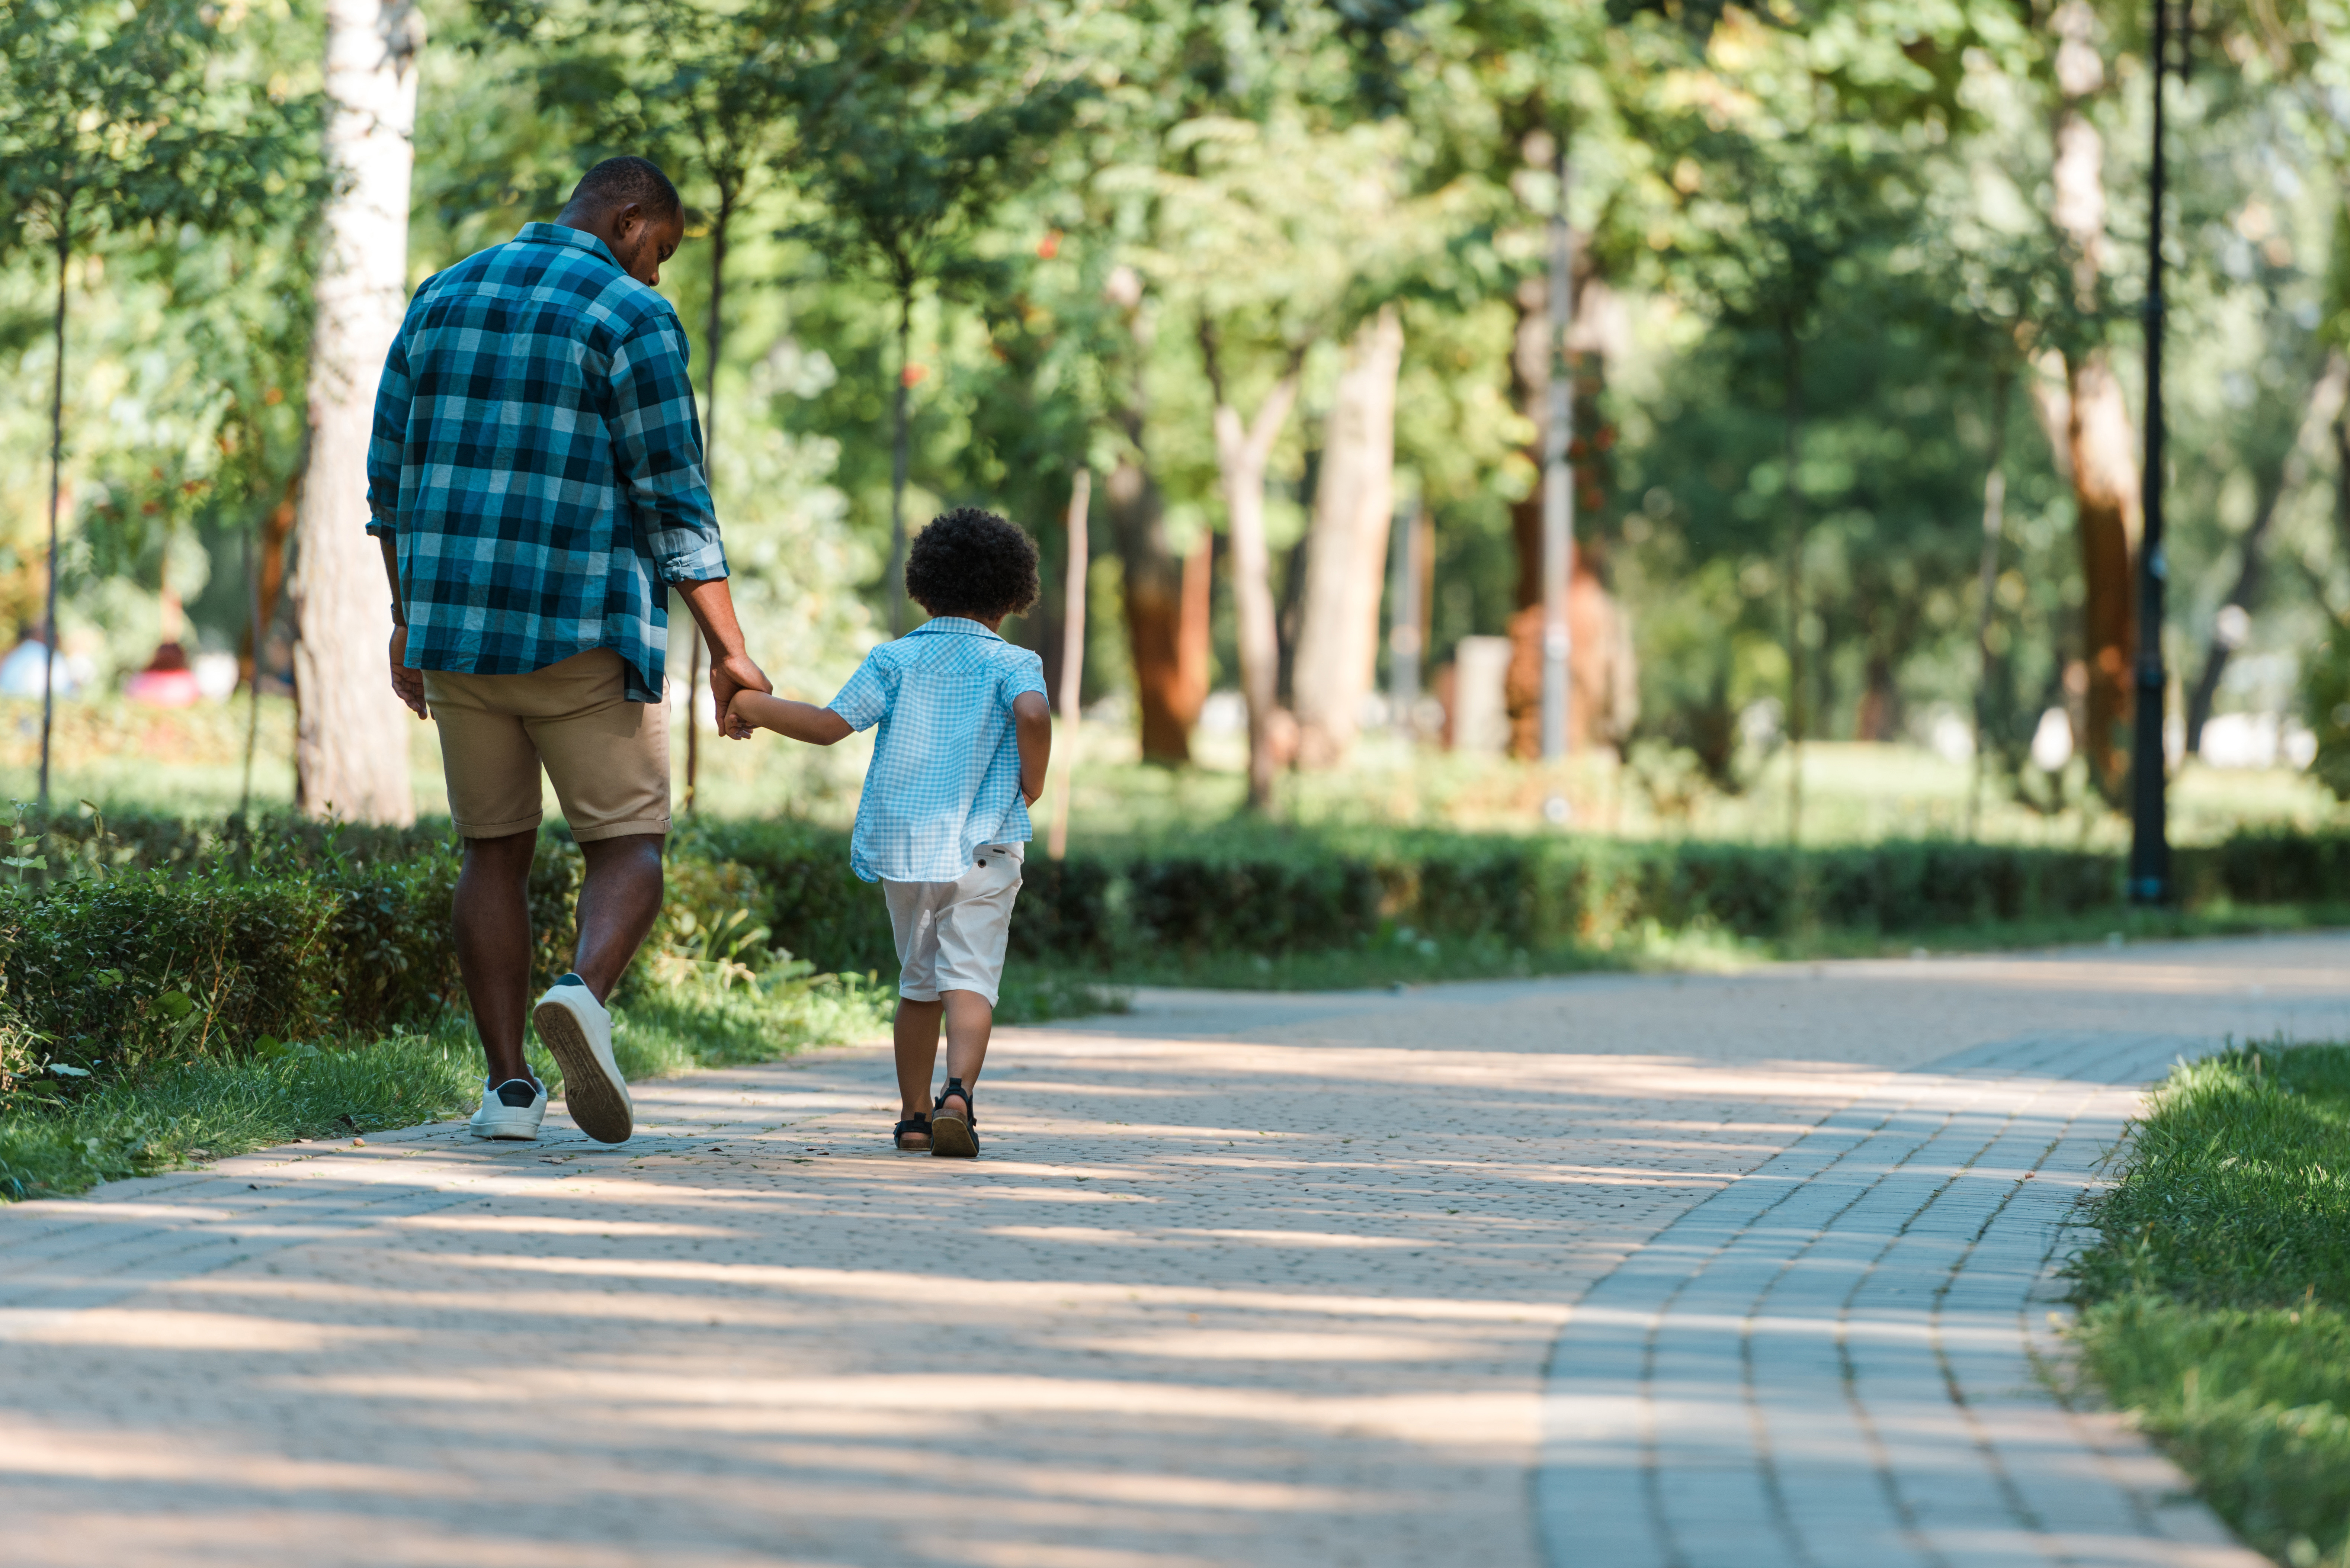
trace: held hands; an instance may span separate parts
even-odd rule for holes
[[[734,713],[735,698],[744,691],[766,695],[774,691],[770,680],[746,653],[736,653],[714,659],[711,668],[710,680],[716,711],[721,715],[721,730],[733,740],[748,739],[753,726]]]
[[[423,671],[405,666],[404,659],[408,630],[407,627],[395,625],[390,639],[389,649],[390,685],[396,696],[421,721],[430,717],[424,695]]]
[[[746,697],[754,698],[761,694],[743,689],[736,691],[721,719],[721,729],[730,738],[738,740],[748,739],[757,726],[745,715]]]

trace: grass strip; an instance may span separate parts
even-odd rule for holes
[[[2242,1047],[2175,1069],[2136,1128],[2121,1181],[2097,1206],[2098,1242],[2077,1262],[2078,1337],[2086,1370],[2192,1475],[2201,1494],[2250,1543],[2293,1568],[2350,1568],[2350,1045]]]
[[[399,1031],[379,1038],[286,1047],[275,1057],[208,1056],[175,1061],[66,1101],[24,1103],[0,1115],[0,1199],[72,1195],[103,1181],[148,1175],[297,1139],[349,1135],[470,1115],[481,1100],[483,1056],[468,1019],[454,1016],[426,1031]],[[887,1033],[895,991],[869,976],[808,976],[798,964],[746,980],[693,967],[669,981],[640,986],[616,1010],[615,1058],[631,1082],[660,1078],[695,1068],[769,1061],[806,1048],[867,1040]],[[1118,1009],[1123,1001],[1075,976],[1009,976],[999,1017],[1015,1023]],[[559,1094],[560,1069],[535,1041],[528,1050],[536,1071]]]

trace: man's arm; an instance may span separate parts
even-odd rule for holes
[[[772,682],[748,656],[732,603],[728,582],[723,578],[674,584],[703,637],[711,656],[710,682],[721,729],[738,740],[745,736],[734,733],[725,721],[737,692],[746,691],[772,693]]]
[[[696,406],[687,376],[685,342],[673,319],[656,318],[629,333],[612,362],[610,424],[618,466],[659,576],[681,594],[704,638],[711,658],[711,686],[722,726],[733,697],[741,690],[772,692],[772,684],[747,654],[725,580],[728,569],[706,481]]]
[[[1016,742],[1020,762],[1020,787],[1025,803],[1032,806],[1044,792],[1052,740],[1052,714],[1045,694],[1032,691],[1019,693],[1013,704]]]
[[[396,695],[421,721],[430,717],[424,696],[422,670],[406,666],[405,656],[408,629],[399,568],[396,535],[387,530],[377,533],[387,574],[393,627],[389,651],[391,686]]]
[[[390,677],[394,694],[421,720],[428,718],[421,671],[405,665],[408,624],[399,568],[396,524],[400,482],[412,394],[404,325],[400,334],[395,337],[379,382],[366,463],[369,513],[369,532],[379,539],[387,575],[393,629],[389,645]],[[255,649],[257,668],[259,646]]]

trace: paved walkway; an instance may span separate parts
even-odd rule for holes
[[[1741,977],[1610,977],[1304,998],[1152,992],[1132,1016],[1004,1033],[981,1095],[987,1158],[975,1165],[889,1155],[888,1063],[869,1049],[645,1086],[639,1138],[609,1151],[562,1131],[537,1147],[480,1147],[451,1127],[282,1148],[0,1214],[0,1563],[45,1564],[1009,1565],[1028,1568],[1327,1565],[2249,1565],[2162,1463],[2108,1420],[2069,1417],[2042,1395],[2027,1358],[2052,1351],[2043,1262],[2145,1078],[2228,1035],[2350,1036],[2350,939],[2314,938],[2001,959],[1789,967]]]

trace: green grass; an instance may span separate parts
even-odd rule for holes
[[[77,1193],[107,1180],[152,1174],[296,1139],[356,1134],[471,1114],[481,1097],[482,1057],[468,1020],[455,1017],[427,1032],[402,1032],[370,1041],[291,1047],[273,1059],[210,1057],[178,1062],[67,1100],[24,1094],[0,1117],[0,1200]],[[887,1032],[894,992],[870,976],[807,976],[795,964],[759,977],[724,981],[707,969],[638,987],[616,1010],[615,1056],[631,1082],[672,1075],[693,1068],[767,1061],[809,1047],[869,1039]],[[999,1017],[1009,1023],[1123,1009],[1123,999],[1076,975],[1008,975]],[[529,1051],[536,1072],[557,1093],[562,1076],[553,1059],[534,1043]]]
[[[2246,1047],[2176,1069],[2137,1128],[2121,1182],[2097,1207],[2100,1241],[2075,1265],[2082,1314],[2077,1331],[2086,1370],[2190,1472],[2205,1498],[2252,1544],[2294,1568],[2350,1568],[2350,1046]]]
[[[468,1027],[453,1024],[424,1033],[402,1033],[357,1047],[301,1052],[276,1060],[200,1060],[167,1064],[135,1082],[111,1085],[62,1105],[23,1104],[0,1117],[0,1199],[74,1194],[102,1181],[151,1174],[295,1139],[365,1132],[470,1113],[481,1099],[481,1057]]]

